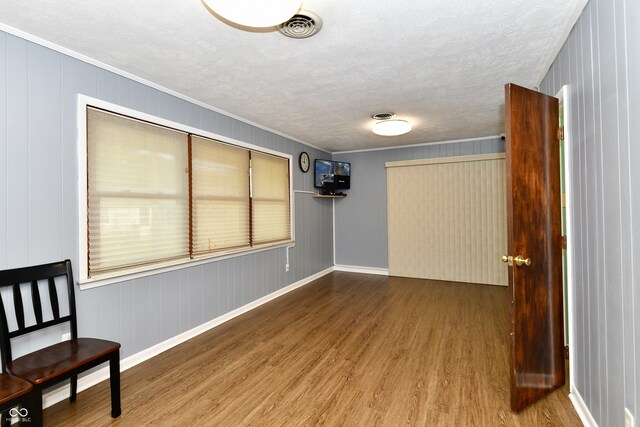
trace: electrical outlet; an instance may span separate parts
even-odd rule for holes
[[[61,341],[67,341],[71,340],[71,333],[69,332],[64,334],[63,333]]]
[[[625,427],[635,427],[634,422],[634,418],[629,409],[627,408],[625,408]]]
[[[285,267],[285,271],[288,272],[289,272],[290,267],[289,264],[286,264]]]

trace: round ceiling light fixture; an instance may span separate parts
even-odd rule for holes
[[[260,28],[276,26],[290,19],[301,8],[302,0],[202,0],[211,10],[225,19],[232,22],[243,26]]]
[[[411,131],[412,127],[408,121],[399,119],[395,119],[395,113],[378,113],[371,116],[374,120],[380,120],[373,125],[373,133],[383,136],[397,136],[405,134]]]

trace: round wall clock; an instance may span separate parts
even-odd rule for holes
[[[309,156],[307,152],[302,152],[299,157],[299,166],[302,172],[307,173],[310,167],[310,160]]]

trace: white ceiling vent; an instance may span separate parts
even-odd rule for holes
[[[322,27],[322,21],[320,17],[313,12],[301,9],[291,18],[278,26],[278,31],[290,38],[299,39],[307,38],[316,34]]]
[[[370,117],[376,120],[385,120],[392,119],[394,116],[395,118],[395,113],[390,113],[392,112],[386,113],[375,113]]]

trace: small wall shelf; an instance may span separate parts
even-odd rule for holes
[[[314,193],[313,198],[334,198],[332,199],[339,198],[344,198],[347,196],[345,195],[327,195],[315,194]]]

